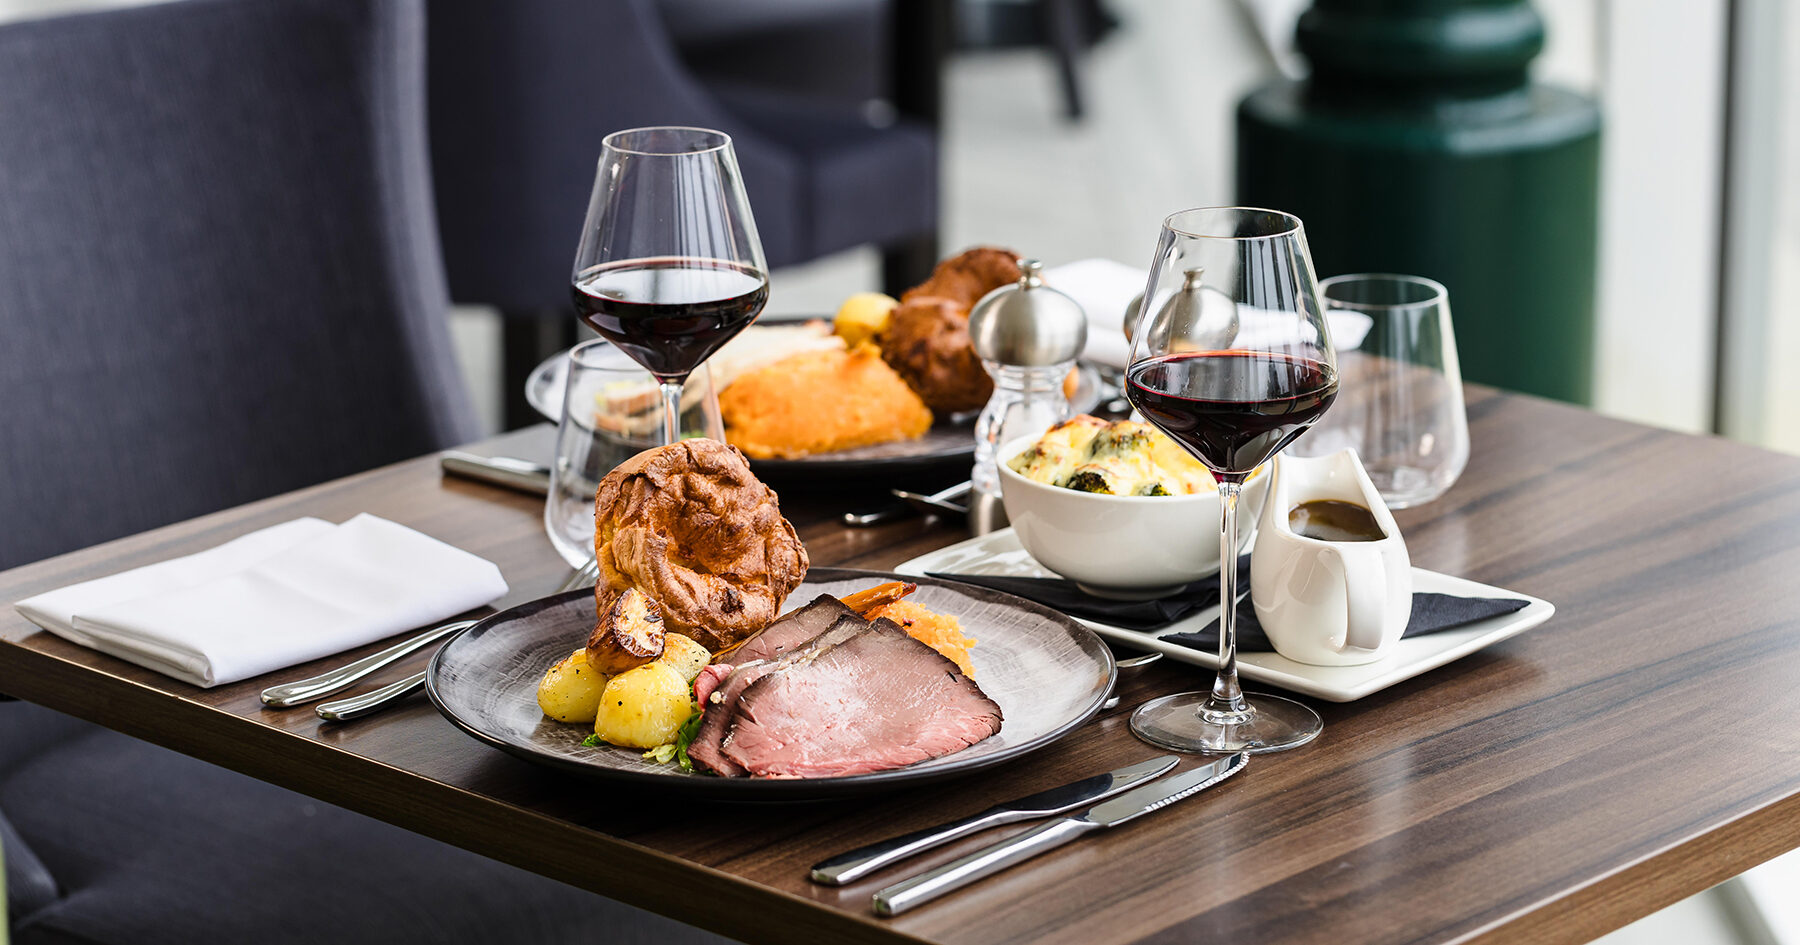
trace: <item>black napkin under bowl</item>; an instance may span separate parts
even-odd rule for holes
[[[1069,615],[1131,630],[1150,632],[1167,627],[1195,613],[1217,605],[1219,600],[1219,582],[1217,575],[1191,583],[1170,596],[1144,601],[1124,601],[1099,598],[1084,592],[1073,582],[1060,578],[1048,578],[942,573],[931,572],[929,576],[972,584],[1012,594],[1047,606]],[[1238,558],[1238,588],[1240,593],[1247,591],[1251,556],[1245,553]]]
[[[1527,606],[1529,601],[1517,598],[1475,598],[1424,592],[1414,592],[1409,623],[1401,635],[1403,639],[1461,627],[1490,617],[1513,613]],[[1249,597],[1240,600],[1237,612],[1237,632],[1238,650],[1244,652],[1270,652],[1275,649],[1264,633]],[[1216,651],[1219,644],[1219,625],[1216,619],[1200,631],[1160,635],[1159,640],[1206,651]]]
[[[1066,579],[963,574],[931,572],[929,576],[978,585],[1023,597],[1073,616],[1140,632],[1154,632],[1219,603],[1218,577],[1200,580],[1167,597],[1145,601],[1118,601],[1094,597]],[[1530,602],[1519,598],[1478,598],[1432,593],[1414,593],[1411,616],[1402,638],[1419,636],[1463,626],[1486,618],[1517,612]],[[1247,593],[1238,603],[1238,650],[1245,652],[1268,652],[1274,649],[1262,629]],[[1216,620],[1200,631],[1168,634],[1158,639],[1196,649],[1217,650],[1218,625]],[[1250,557],[1247,553],[1238,559],[1238,587],[1241,593],[1248,590]]]

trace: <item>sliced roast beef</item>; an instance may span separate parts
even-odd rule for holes
[[[772,777],[828,777],[879,771],[915,763],[965,748],[998,732],[1002,722],[1001,710],[954,663],[885,618],[850,636],[827,635],[805,650],[780,661],[788,665],[758,675],[735,694],[720,752],[727,763],[752,775]]]
[[[713,664],[705,665],[695,679],[693,696],[695,703],[703,707],[708,704],[711,693],[737,668],[731,664]]]
[[[738,664],[759,660],[770,660],[800,649],[832,627],[839,618],[854,613],[840,599],[828,594],[822,594],[812,602],[777,619],[725,656],[731,663]]]
[[[723,754],[722,750],[739,697],[749,686],[766,675],[783,670],[814,648],[828,648],[867,629],[869,623],[846,608],[845,613],[836,617],[825,632],[815,636],[813,644],[797,653],[791,652],[779,659],[736,662],[729,676],[714,686],[701,706],[703,713],[700,729],[688,749],[689,757],[717,775],[732,777],[744,776],[747,772]]]
[[[775,666],[770,660],[737,664],[729,676],[714,686],[707,702],[701,704],[703,715],[699,730],[688,748],[688,754],[691,760],[718,775],[728,777],[742,777],[748,773],[744,769],[723,756],[721,747],[737,697],[753,682]]]

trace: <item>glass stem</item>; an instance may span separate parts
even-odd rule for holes
[[[664,443],[673,444],[681,441],[681,403],[683,387],[685,378],[658,378],[664,406]]]
[[[1237,510],[1242,484],[1221,479],[1218,484],[1221,507],[1219,646],[1219,667],[1211,695],[1201,708],[1201,715],[1207,722],[1222,725],[1242,724],[1250,719],[1252,713],[1244,700],[1237,677],[1236,658],[1237,543]]]

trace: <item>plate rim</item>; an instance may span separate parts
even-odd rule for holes
[[[1031,740],[993,753],[921,768],[912,766],[862,774],[823,778],[748,778],[696,777],[610,768],[551,753],[536,751],[486,732],[455,713],[438,690],[441,661],[454,643],[505,619],[512,620],[593,593],[591,588],[578,589],[529,600],[489,615],[448,637],[435,651],[425,670],[425,690],[432,704],[449,723],[477,741],[526,761],[569,772],[596,782],[665,789],[722,800],[764,801],[775,800],[809,800],[878,791],[958,777],[1020,759],[1060,740],[1093,720],[1118,683],[1118,670],[1114,656],[1101,635],[1081,621],[1033,601],[959,581],[887,571],[831,567],[810,568],[805,580],[821,582],[862,579],[902,580],[979,592],[1066,626],[1103,662],[1106,680],[1093,699],[1066,722]]]

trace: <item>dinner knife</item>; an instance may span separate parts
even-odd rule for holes
[[[485,457],[459,451],[449,450],[440,455],[440,465],[445,473],[497,485],[540,496],[548,492],[551,471],[546,467],[530,461],[509,457]]]
[[[1166,773],[1178,763],[1177,755],[1165,755],[1002,803],[973,815],[872,844],[831,858],[812,867],[809,878],[818,884],[841,886],[914,855],[990,827],[1061,814],[1127,791]]]
[[[1060,818],[875,893],[871,902],[876,915],[893,916],[1070,841],[1088,832],[1116,826],[1200,792],[1243,769],[1249,755],[1239,752],[1155,783],[1148,784],[1094,806],[1076,816]]]
[[[930,495],[926,495],[897,489],[889,490],[894,497],[903,501],[906,505],[895,505],[863,513],[849,512],[842,516],[842,523],[848,527],[868,527],[893,521],[915,512],[926,514],[946,514],[965,515],[968,510],[966,504],[958,504],[958,500],[966,497],[972,490],[971,482],[965,481],[948,487]]]

